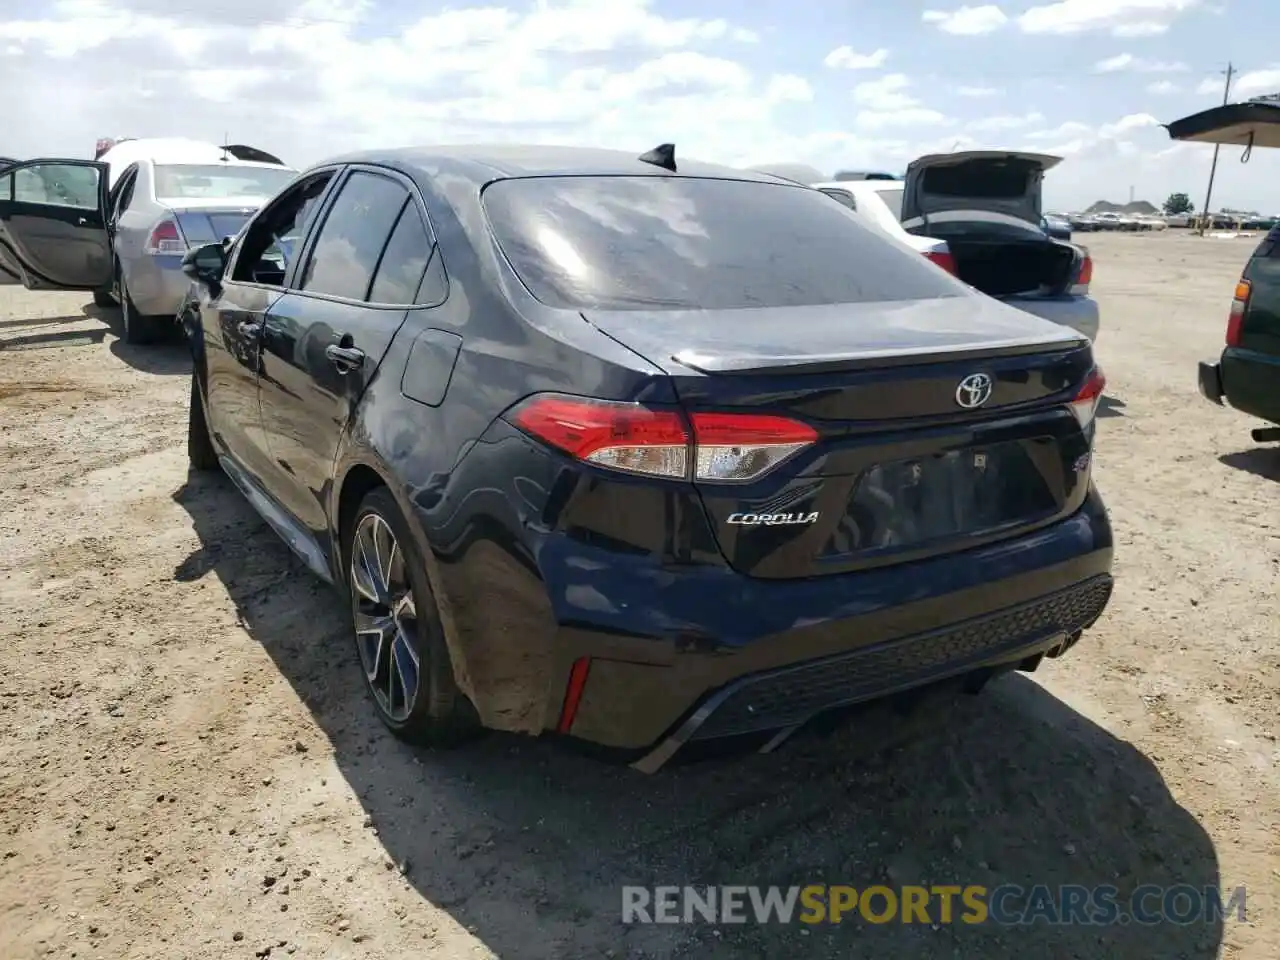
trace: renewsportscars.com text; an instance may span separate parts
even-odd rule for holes
[[[1115,886],[1043,885],[1025,886],[1006,884],[993,887],[955,884],[857,887],[845,885],[695,887],[691,886],[626,887],[622,888],[622,922],[630,924],[717,923],[721,924],[770,923],[838,924],[842,922],[1023,925],[1041,923],[1054,925],[1173,924],[1215,923],[1231,917],[1245,921],[1245,887],[1238,887],[1226,893],[1219,887],[1141,885],[1124,895]]]

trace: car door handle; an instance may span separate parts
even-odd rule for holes
[[[248,338],[254,337],[260,334],[264,325],[260,322],[245,321],[238,324],[237,329],[238,333],[243,337]]]
[[[325,353],[330,362],[343,374],[351,372],[359,368],[363,364],[366,354],[358,348],[333,344],[326,347]]]

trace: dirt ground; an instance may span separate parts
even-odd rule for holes
[[[879,706],[773,754],[719,757],[645,776],[549,744],[496,735],[446,754],[408,749],[383,732],[364,697],[336,598],[309,576],[223,477],[188,479],[184,449],[189,363],[181,344],[135,349],[121,344],[85,296],[0,291],[0,617],[0,960],[51,957],[147,958],[683,957],[1277,958],[1280,949],[1280,449],[1254,449],[1248,419],[1197,397],[1195,361],[1219,353],[1231,289],[1252,243],[1168,236],[1091,235],[1104,326],[1096,348],[1110,380],[1094,471],[1116,525],[1118,590],[1104,619],[1066,659],[996,682],[980,696],[942,696],[907,718]],[[1108,927],[916,925],[622,926],[621,884],[1001,883],[1245,885],[1248,921]]]

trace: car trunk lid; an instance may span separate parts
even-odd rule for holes
[[[214,200],[189,200],[171,201],[170,210],[178,222],[189,246],[196,247],[207,243],[218,242],[229,236],[234,236],[265,202],[266,198],[246,197],[229,200],[222,198]]]
[[[833,574],[959,550],[1051,523],[1081,506],[1087,487],[1090,438],[1068,406],[1094,366],[1086,340],[1054,324],[1038,320],[982,297],[967,295],[925,301],[757,310],[657,312],[586,312],[588,321],[666,371],[697,435],[700,416],[725,414],[782,417],[808,426],[814,439],[775,467],[748,481],[694,480],[724,556],[736,570],[758,578],[787,579]]]
[[[1038,225],[1042,215],[1041,206],[1042,182],[1043,174],[1062,161],[1060,157],[1016,151],[966,151],[948,154],[927,155],[912,162],[906,172],[901,220],[908,229],[936,213],[964,210],[982,210],[1014,216]]]

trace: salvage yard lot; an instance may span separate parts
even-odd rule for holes
[[[768,756],[745,755],[674,766],[651,778],[580,756],[562,746],[495,735],[450,754],[408,749],[384,733],[364,699],[336,599],[306,572],[223,477],[187,478],[185,450],[189,365],[182,345],[126,348],[85,296],[0,291],[0,619],[5,643],[0,681],[0,958],[57,957],[155,958],[316,957],[1029,957],[1276,958],[1280,948],[1280,448],[1254,448],[1248,418],[1204,403],[1195,392],[1195,362],[1219,353],[1231,290],[1253,243],[1175,234],[1088,236],[1104,323],[1096,352],[1108,376],[1094,471],[1115,523],[1117,591],[1106,615],[1066,659],[996,682],[980,697],[941,697],[907,719],[878,707]],[[913,925],[623,927],[619,921],[622,884],[982,883],[1246,886],[1248,921],[1136,928]]]

